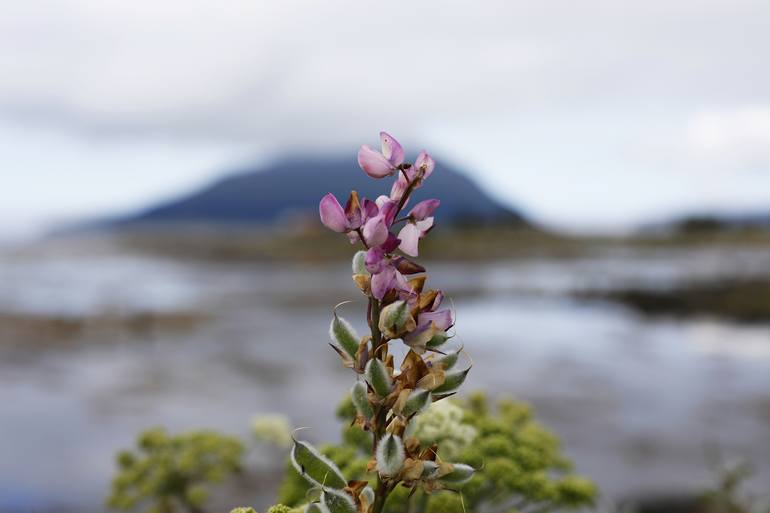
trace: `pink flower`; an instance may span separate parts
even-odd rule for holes
[[[358,164],[366,174],[373,178],[377,179],[392,175],[404,161],[404,152],[402,146],[391,136],[385,132],[380,132],[381,152],[377,152],[367,145],[362,145],[359,150],[358,155]]]
[[[420,221],[425,219],[433,214],[433,213],[440,204],[440,200],[436,199],[429,199],[420,202],[413,207],[409,213],[409,217],[410,217],[416,221]]]
[[[334,195],[328,192],[321,200],[319,206],[319,212],[322,223],[327,227],[335,232],[344,233],[350,230],[350,224],[344,210]]]
[[[433,217],[429,217],[422,220],[414,222],[409,220],[402,228],[397,236],[401,241],[399,249],[406,254],[414,257],[418,256],[418,243],[419,239],[424,237],[432,227],[434,221]]]
[[[419,188],[424,180],[426,180],[432,173],[435,167],[435,162],[424,149],[418,156],[414,164],[403,172],[399,174],[397,179],[391,189],[390,197],[395,201],[399,201],[411,182],[415,182],[413,189]]]

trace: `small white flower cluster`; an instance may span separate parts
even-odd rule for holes
[[[253,416],[251,425],[253,434],[256,439],[262,442],[269,443],[281,448],[288,448],[292,444],[291,431],[291,425],[289,419],[283,415],[275,414],[265,414]]]
[[[473,442],[477,435],[477,431],[474,427],[462,422],[464,410],[449,400],[442,400],[434,403],[423,413],[415,418],[409,427],[409,436],[415,436],[426,444],[438,443],[441,458],[450,459],[455,458],[468,446]]]

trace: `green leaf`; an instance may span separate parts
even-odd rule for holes
[[[433,394],[436,395],[452,392],[459,388],[465,380],[471,368],[466,369],[466,370],[447,373],[445,377],[445,382],[440,386],[433,390]]]
[[[377,358],[374,358],[366,364],[364,375],[367,381],[372,388],[379,397],[385,397],[390,393],[392,386],[392,380],[383,362]]]
[[[328,510],[329,513],[357,513],[357,509],[354,502],[344,491],[324,490],[321,496],[321,501]]]
[[[320,452],[307,442],[295,440],[291,453],[291,461],[296,470],[307,480],[312,484],[337,489],[343,489],[347,484],[346,480],[335,464],[320,454]]]
[[[368,398],[368,390],[367,385],[363,382],[359,381],[354,384],[351,390],[351,399],[357,410],[360,415],[367,419],[371,419],[374,414],[373,410]]]
[[[351,358],[355,358],[360,342],[360,338],[354,327],[346,320],[339,316],[335,312],[330,327],[330,337],[334,343],[348,354]]]

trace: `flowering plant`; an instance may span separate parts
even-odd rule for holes
[[[371,333],[361,337],[351,324],[335,311],[330,326],[331,344],[342,360],[358,377],[350,393],[356,410],[355,424],[371,434],[371,457],[367,469],[376,475],[376,484],[372,488],[367,481],[347,480],[337,466],[306,442],[295,440],[291,454],[292,464],[305,479],[321,490],[319,500],[308,505],[306,512],[381,513],[388,497],[399,484],[413,491],[421,489],[428,493],[444,489],[456,489],[472,477],[475,470],[468,465],[443,461],[438,456],[438,444],[428,444],[409,434],[410,423],[431,404],[455,394],[471,368],[458,366],[463,347],[446,349],[454,319],[453,311],[442,306],[444,295],[441,290],[428,288],[425,268],[409,258],[418,256],[419,241],[427,235],[434,223],[433,214],[440,205],[439,199],[429,199],[416,204],[403,216],[412,195],[433,173],[436,164],[427,152],[421,151],[414,163],[405,163],[403,147],[392,136],[382,131],[380,152],[365,145],[358,151],[358,163],[365,173],[376,180],[396,175],[389,194],[374,199],[360,198],[354,190],[343,207],[331,193],[320,200],[319,211],[322,223],[333,231],[346,234],[352,244],[362,244],[362,249],[353,256],[353,280],[367,299],[367,322]],[[397,368],[390,347],[399,340],[409,349]]]

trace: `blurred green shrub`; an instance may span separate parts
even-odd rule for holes
[[[483,394],[475,394],[465,401],[441,401],[434,404],[415,423],[414,432],[424,444],[439,443],[439,457],[468,464],[479,470],[463,488],[461,493],[446,491],[427,495],[420,491],[407,501],[410,489],[400,488],[393,492],[386,505],[387,513],[459,513],[479,511],[508,513],[533,510],[544,512],[592,506],[597,494],[596,486],[589,480],[571,472],[571,461],[562,454],[558,438],[534,421],[531,407],[515,400],[501,400],[494,409]],[[374,481],[373,475],[366,473],[372,437],[354,425],[343,430],[342,445],[327,445],[320,447],[321,452],[333,461],[349,479]],[[286,474],[279,491],[279,502],[294,508],[308,502],[308,483],[287,463]],[[337,416],[348,425],[355,416],[355,409],[349,398],[338,407]]]
[[[118,471],[112,481],[111,493],[107,501],[109,507],[122,510],[130,510],[141,507],[145,513],[172,513],[181,509],[191,513],[201,513],[207,497],[206,485],[220,481],[240,470],[245,448],[238,439],[210,431],[195,431],[171,436],[162,429],[151,429],[139,434],[136,450],[121,451],[117,456]]]

